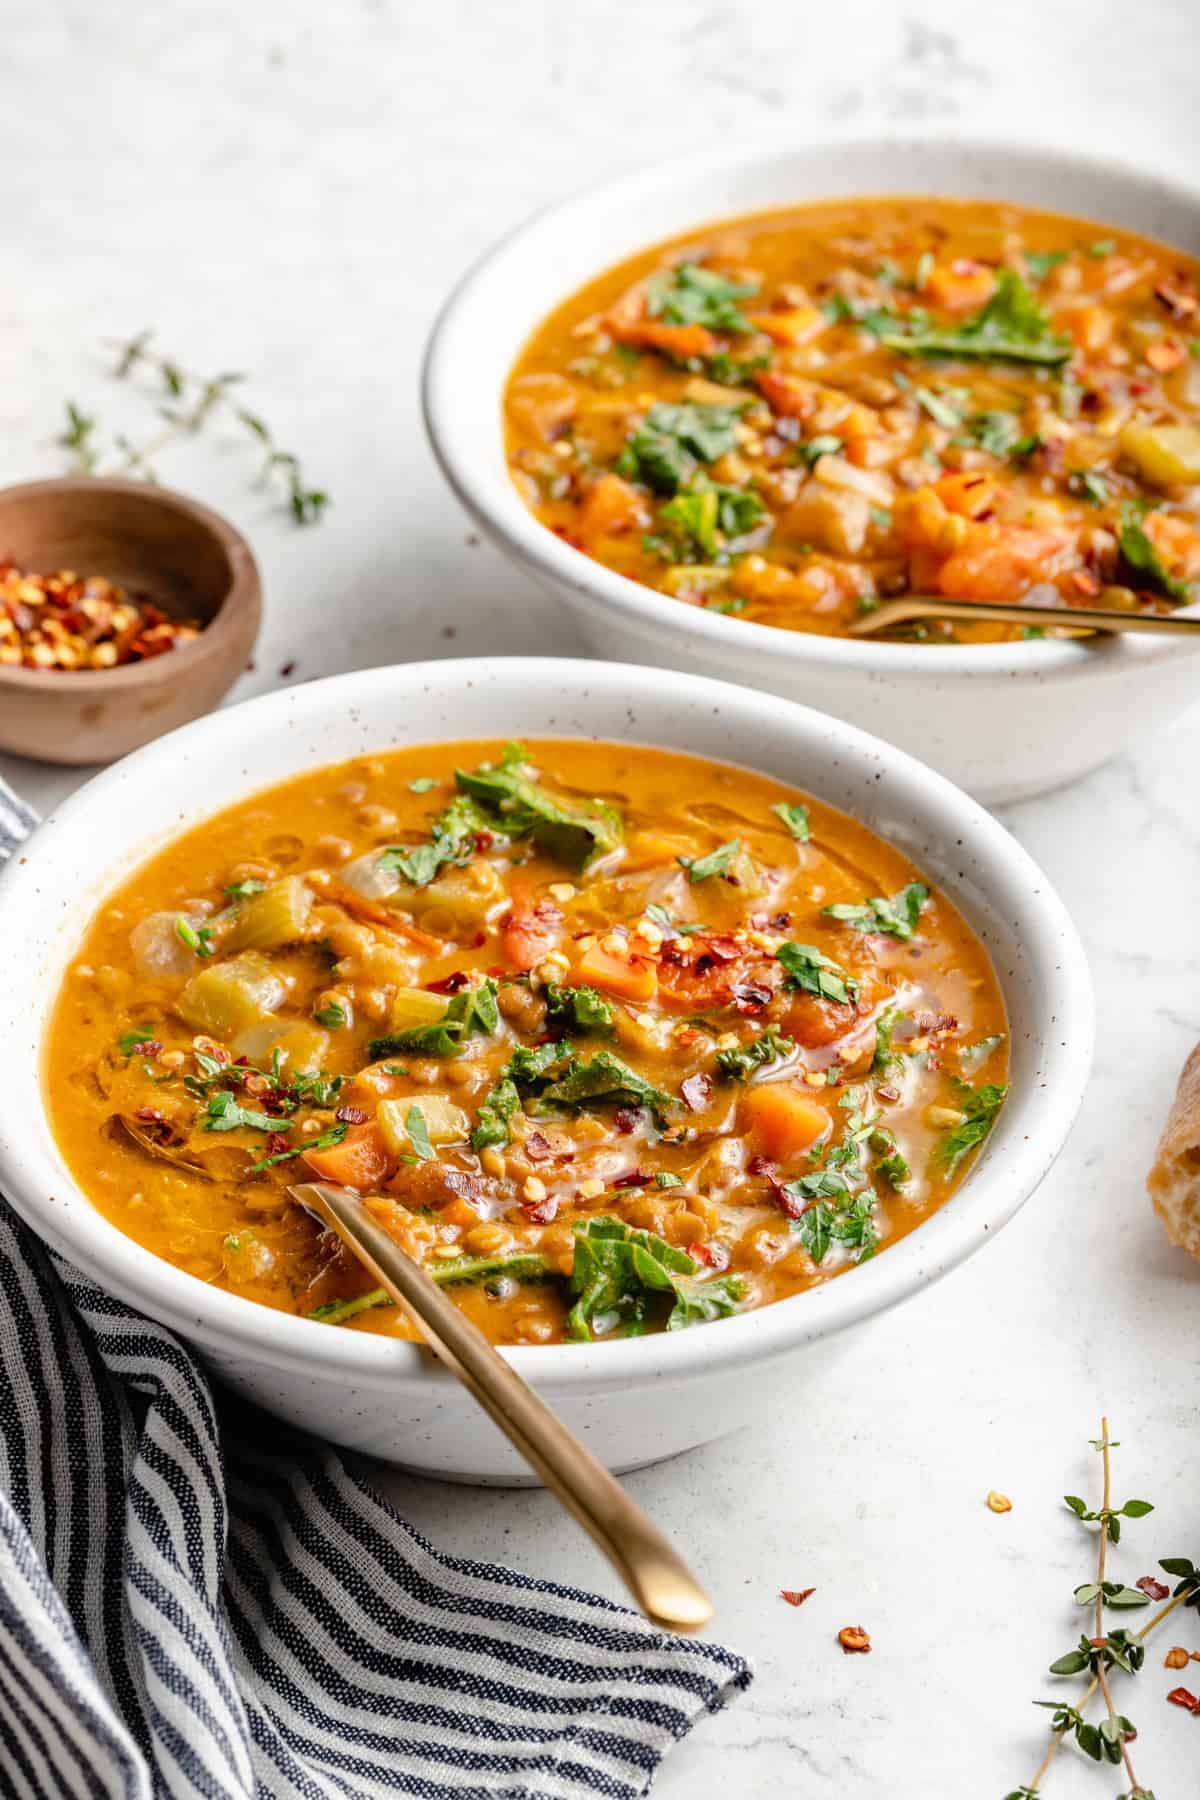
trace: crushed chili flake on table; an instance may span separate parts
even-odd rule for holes
[[[815,1588],[811,1587],[804,1590],[781,1590],[780,1595],[787,1604],[794,1607],[799,1607],[815,1592]]]
[[[1195,1695],[1185,1688],[1181,1686],[1170,1691],[1167,1696],[1168,1701],[1185,1709],[1194,1714],[1200,1714],[1200,1698]]]
[[[838,1641],[845,1654],[865,1654],[870,1652],[872,1647],[869,1634],[861,1625],[843,1628],[838,1634]]]
[[[102,576],[81,576],[69,569],[45,575],[26,571],[10,561],[0,560],[0,666],[21,666],[37,670],[62,672],[99,670],[155,657],[199,636],[199,623],[174,619],[154,604],[129,592]]]
[[[1170,1593],[1169,1586],[1158,1581],[1155,1577],[1148,1575],[1137,1580],[1136,1587],[1146,1594],[1151,1600],[1158,1601],[1168,1598]]]

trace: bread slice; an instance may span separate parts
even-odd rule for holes
[[[1147,1183],[1153,1203],[1164,1223],[1171,1242],[1200,1259],[1200,1044],[1185,1062],[1174,1100],[1158,1148],[1158,1154]]]

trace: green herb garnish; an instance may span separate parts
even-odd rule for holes
[[[203,925],[196,927],[185,917],[180,915],[175,920],[175,934],[184,945],[201,959],[215,955],[215,947],[212,942],[212,931],[210,927]]]
[[[305,1154],[309,1151],[326,1149],[343,1141],[348,1131],[348,1124],[339,1122],[334,1124],[303,1143],[277,1153],[250,1165],[249,1172],[255,1172]]]
[[[702,465],[710,464],[735,447],[737,422],[745,403],[726,404],[655,403],[630,437],[615,466],[621,474],[665,495],[674,495],[696,475]]]
[[[575,1250],[570,1290],[576,1299],[566,1322],[569,1337],[586,1342],[598,1337],[643,1335],[656,1315],[671,1301],[665,1328],[674,1331],[735,1313],[743,1291],[739,1276],[697,1280],[698,1265],[690,1256],[649,1232],[632,1228],[619,1219],[601,1216],[574,1224]]]
[[[236,905],[257,894],[265,891],[266,884],[258,880],[249,879],[228,885],[224,889],[224,893],[230,902]]]
[[[730,335],[746,335],[751,329],[749,322],[736,303],[758,293],[757,284],[732,282],[717,272],[692,262],[684,262],[668,273],[652,278],[647,288],[647,310],[651,317],[676,325],[701,325],[714,332]]]
[[[716,1066],[730,1079],[745,1080],[755,1069],[768,1066],[792,1055],[796,1047],[793,1039],[782,1036],[774,1026],[768,1026],[758,1037],[731,1049],[717,1052],[715,1059]]]
[[[1121,557],[1128,568],[1141,578],[1140,586],[1183,602],[1191,598],[1188,584],[1173,577],[1165,567],[1157,550],[1146,532],[1142,521],[1146,510],[1145,503],[1135,500],[1123,502],[1120,512],[1117,533]]]
[[[441,1019],[426,1025],[412,1027],[371,1040],[367,1048],[370,1061],[377,1061],[401,1051],[412,1051],[425,1055],[451,1057],[459,1055],[468,1039],[474,1036],[494,1034],[499,1026],[496,981],[489,977],[479,986],[464,989],[450,1000]]]
[[[706,879],[726,874],[732,862],[741,851],[740,839],[733,839],[721,844],[711,852],[701,857],[691,858],[680,856],[675,861],[687,871],[690,884],[694,884]]]
[[[859,983],[839,965],[813,946],[787,942],[780,946],[775,955],[788,975],[788,985],[841,1004],[850,1004],[858,999]]]
[[[414,1102],[408,1109],[405,1116],[405,1128],[417,1159],[423,1161],[434,1160],[435,1154],[430,1140],[426,1118],[419,1103]]]
[[[953,1173],[962,1159],[981,1144],[989,1133],[1009,1091],[1007,1085],[984,1084],[977,1088],[959,1079],[955,1079],[954,1086],[960,1109],[965,1115],[963,1122],[951,1129],[935,1148],[934,1157],[947,1176]]]
[[[154,1040],[154,1034],[150,1031],[138,1029],[132,1029],[122,1034],[118,1040],[118,1048],[121,1055],[129,1058],[141,1046]]]
[[[472,772],[455,770],[458,787],[510,836],[530,836],[542,853],[575,867],[584,867],[598,856],[616,848],[622,840],[622,825],[616,809],[598,799],[583,803],[558,798],[534,780],[528,770],[528,752],[518,743],[507,744],[497,765],[485,765]]]
[[[678,1101],[671,1095],[655,1087],[609,1051],[601,1050],[588,1060],[573,1059],[570,1067],[542,1090],[542,1106],[584,1107],[601,1104],[622,1104],[648,1108],[660,1124],[679,1105]]]
[[[575,1030],[582,1033],[609,1034],[615,1030],[615,1016],[612,1006],[596,989],[589,986],[567,987],[548,982],[544,990],[547,1024],[552,1029],[566,1031]]]
[[[290,1121],[270,1116],[263,1112],[240,1105],[233,1093],[227,1089],[221,1089],[208,1097],[205,1114],[201,1121],[203,1129],[209,1131],[226,1131],[244,1127],[264,1132],[286,1131],[290,1129]]]
[[[346,1008],[339,1002],[334,1001],[319,1009],[314,1014],[314,1018],[317,1023],[331,1029],[343,1028],[347,1024],[348,1014]]]
[[[928,888],[920,883],[912,883],[901,890],[889,900],[881,896],[872,897],[861,905],[837,903],[822,908],[822,913],[860,932],[891,935],[901,941],[910,941],[915,934],[921,910],[930,897]]]
[[[808,808],[802,804],[781,802],[772,806],[771,810],[784,824],[794,839],[801,842],[809,841],[811,834]]]
[[[893,313],[867,322],[886,347],[908,354],[1018,361],[1050,366],[1068,362],[1075,348],[1070,338],[1052,331],[1047,315],[1026,284],[1011,270],[999,269],[993,295],[977,314],[958,327],[905,329],[905,321]]]

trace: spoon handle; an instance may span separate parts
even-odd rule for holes
[[[1098,631],[1114,633],[1139,633],[1183,636],[1200,633],[1200,618],[1170,614],[1126,613],[1108,609],[1075,607],[1046,607],[1027,604],[961,600],[947,597],[910,595],[887,601],[849,626],[850,636],[866,637],[900,623],[929,618],[1033,624],[1073,631]]]
[[[306,1183],[289,1188],[292,1197],[335,1231],[376,1279],[410,1315],[434,1352],[459,1378],[553,1494],[592,1537],[620,1575],[639,1607],[655,1624],[677,1632],[691,1632],[704,1626],[712,1616],[712,1603],[669,1542],[606,1469],[524,1381],[471,1320],[373,1220],[355,1191],[325,1183]]]

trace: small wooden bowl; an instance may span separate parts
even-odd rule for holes
[[[145,482],[73,475],[0,489],[0,556],[40,574],[68,568],[82,575],[100,575],[151,601],[170,615],[204,622],[198,638],[154,658],[109,669],[74,672],[0,666],[0,748],[53,763],[76,764],[110,761],[213,708],[247,665],[261,622],[262,599],[259,573],[248,543],[224,519],[189,498]]]

